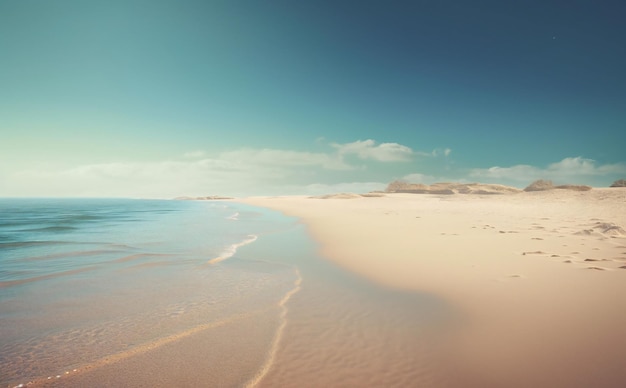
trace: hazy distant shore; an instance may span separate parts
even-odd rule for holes
[[[429,292],[443,298],[458,308],[463,319],[449,334],[449,341],[442,345],[452,386],[509,387],[618,387],[626,380],[623,361],[626,357],[626,300],[620,296],[626,294],[626,188],[583,188],[569,185],[570,190],[520,191],[510,195],[486,195],[485,187],[476,188],[478,195],[459,195],[390,193],[366,196],[345,194],[316,197],[255,197],[241,200],[246,203],[271,208],[299,218],[306,224],[311,235],[319,242],[322,256],[375,282],[394,288]]]

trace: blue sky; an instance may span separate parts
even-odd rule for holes
[[[616,1],[313,1],[54,1],[0,0],[0,196],[126,196],[159,197],[218,194],[239,195],[289,194],[380,189],[394,179],[429,182],[444,180],[496,182],[523,187],[538,178],[603,186],[626,176],[626,26],[623,22],[626,4]]]

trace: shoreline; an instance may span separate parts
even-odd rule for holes
[[[35,386],[83,387],[88,386],[240,386],[253,379],[267,361],[266,350],[275,347],[277,330],[284,325],[284,305],[299,285],[300,274],[289,266],[272,260],[267,254],[242,260],[240,256],[253,252],[257,236],[290,227],[292,220],[265,209],[234,204],[224,207],[210,204],[162,202],[155,207],[149,201],[129,200],[105,209],[106,217],[96,217],[104,208],[69,199],[61,206],[20,215],[15,230],[29,223],[46,226],[40,215],[45,214],[54,223],[58,212],[72,214],[81,221],[61,237],[51,232],[40,232],[32,249],[33,234],[15,237],[15,248],[2,257],[6,275],[23,276],[15,267],[46,271],[43,275],[0,288],[2,303],[0,314],[0,387]],[[138,213],[133,223],[118,221],[133,212]]]
[[[625,190],[610,188],[579,192],[565,190],[484,196],[478,195],[388,194],[382,197],[316,198],[302,197],[253,197],[236,201],[280,211],[287,215],[298,217],[307,227],[309,234],[319,243],[320,255],[348,270],[387,287],[431,293],[446,300],[464,316],[462,324],[451,332],[446,351],[451,380],[470,386],[557,386],[561,387],[618,386],[626,379],[620,360],[626,358],[626,335],[622,334],[626,319],[626,301],[618,296],[626,292],[626,239]]]
[[[303,224],[276,211],[232,203],[240,215],[236,221],[227,207],[215,219],[222,227],[238,233],[239,242],[222,241],[221,248],[200,252],[193,261],[193,251],[172,259],[172,264],[183,265],[162,273],[166,278],[137,273],[163,261],[159,258],[135,265],[134,260],[144,256],[124,253],[109,261],[115,265],[130,266],[130,271],[123,270],[116,275],[129,274],[123,283],[133,285],[132,293],[124,294],[123,303],[139,299],[150,314],[130,314],[141,309],[120,310],[117,305],[106,304],[117,295],[106,288],[98,302],[78,305],[71,311],[77,314],[83,312],[92,320],[94,312],[105,312],[121,319],[89,322],[84,330],[72,329],[86,319],[68,319],[53,337],[36,337],[12,358],[13,365],[3,365],[13,376],[4,376],[3,386],[83,387],[88,386],[234,386],[265,387],[306,385],[312,382],[317,386],[447,386],[439,349],[441,326],[451,321],[452,309],[440,299],[424,293],[405,292],[382,287],[320,258],[316,253],[318,246],[307,233]],[[174,219],[173,223],[163,224],[190,233],[183,225],[198,225]],[[193,216],[204,218],[207,206],[193,207]],[[100,346],[80,345],[90,340]],[[189,236],[193,242],[204,233]],[[103,344],[111,344],[110,349],[103,351]],[[21,356],[33,355],[27,362]],[[37,354],[48,356],[49,363]],[[57,319],[57,314],[43,316]],[[81,288],[72,287],[73,294]]]

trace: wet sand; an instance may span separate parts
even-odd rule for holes
[[[626,322],[626,267],[626,189],[595,189],[587,192],[559,190],[501,195],[440,195],[390,194],[383,197],[331,196],[315,199],[304,197],[248,198],[245,203],[268,207],[300,218],[320,245],[321,255],[346,269],[391,289],[429,293],[448,302],[459,313],[440,330],[447,334],[437,339],[430,349],[435,366],[429,369],[444,372],[432,382],[432,386],[475,387],[587,387],[592,386],[621,387],[626,379],[626,336],[623,330]],[[321,367],[323,345],[312,349],[309,356],[290,349],[288,342],[283,349],[292,364],[299,358],[306,359],[311,371]],[[296,320],[285,330],[296,336],[318,336],[310,325]],[[384,370],[373,360],[360,381],[375,381]],[[324,383],[350,385],[353,381],[330,377]],[[280,373],[282,362],[277,362],[275,372],[270,371],[268,378]],[[343,333],[339,324],[336,334],[348,336],[350,331]],[[402,351],[390,345],[384,351]],[[296,379],[278,380],[288,384]],[[309,381],[318,381],[313,372]],[[403,318],[393,324],[402,326]]]
[[[191,333],[186,333],[150,346],[144,349],[136,349],[129,354],[121,355],[100,361],[69,375],[38,382],[35,386],[58,387],[205,387],[213,386],[220,387],[243,386],[255,377],[256,372],[266,359],[266,349],[270,347],[279,319],[275,311],[270,310],[224,320],[216,324],[198,328]]]
[[[288,290],[268,304],[249,305],[233,314],[204,315],[209,322],[141,344],[130,344],[127,351],[116,353],[95,361],[70,367],[65,372],[36,380],[29,386],[62,387],[105,387],[114,386],[161,387],[178,386],[195,387],[304,387],[333,386],[448,387],[442,346],[448,325],[457,321],[452,310],[441,299],[426,293],[393,289],[373,283],[320,258],[315,252],[318,247],[307,235],[304,227],[294,219],[290,227],[260,236],[253,243],[243,244],[230,258],[209,262],[207,268],[235,273],[239,267],[248,269],[257,261],[259,268],[285,267],[286,275],[295,271]],[[233,303],[238,303],[235,295],[231,295]],[[107,335],[98,335],[101,341]]]
[[[302,288],[289,300],[285,329],[268,374],[259,382],[258,387],[320,387],[327,386],[448,387],[447,373],[444,368],[442,346],[449,325],[455,323],[455,313],[440,298],[420,292],[393,289],[375,284],[361,277],[345,271],[313,254],[299,254],[291,262],[301,270],[303,277]],[[286,242],[301,252],[313,252],[315,246],[304,234],[296,230],[290,233],[273,236],[278,241]],[[274,249],[277,244],[266,238],[255,248],[255,252]]]

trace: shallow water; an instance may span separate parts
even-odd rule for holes
[[[303,226],[297,224],[293,229],[266,236],[254,247],[254,255],[272,251],[279,244],[286,246],[287,251],[299,250],[300,254],[292,256],[284,261],[298,267],[303,277],[301,290],[290,299],[288,307],[287,323],[281,341],[281,345],[273,358],[273,366],[259,385],[263,387],[333,386],[448,387],[447,373],[441,363],[446,355],[442,351],[447,331],[455,320],[454,312],[440,300],[430,295],[384,288],[343,270],[316,255],[316,245],[309,239]],[[250,249],[241,252],[244,258],[253,253]]]
[[[0,385],[13,386],[35,381],[35,385],[68,386],[102,386],[121,385],[146,386],[202,385],[209,386],[282,386],[359,385],[367,382],[385,386],[443,385],[444,379],[437,366],[432,327],[447,321],[447,312],[441,302],[429,296],[385,290],[345,272],[315,255],[316,248],[297,221],[267,210],[226,202],[119,200],[6,200],[0,202]]]

